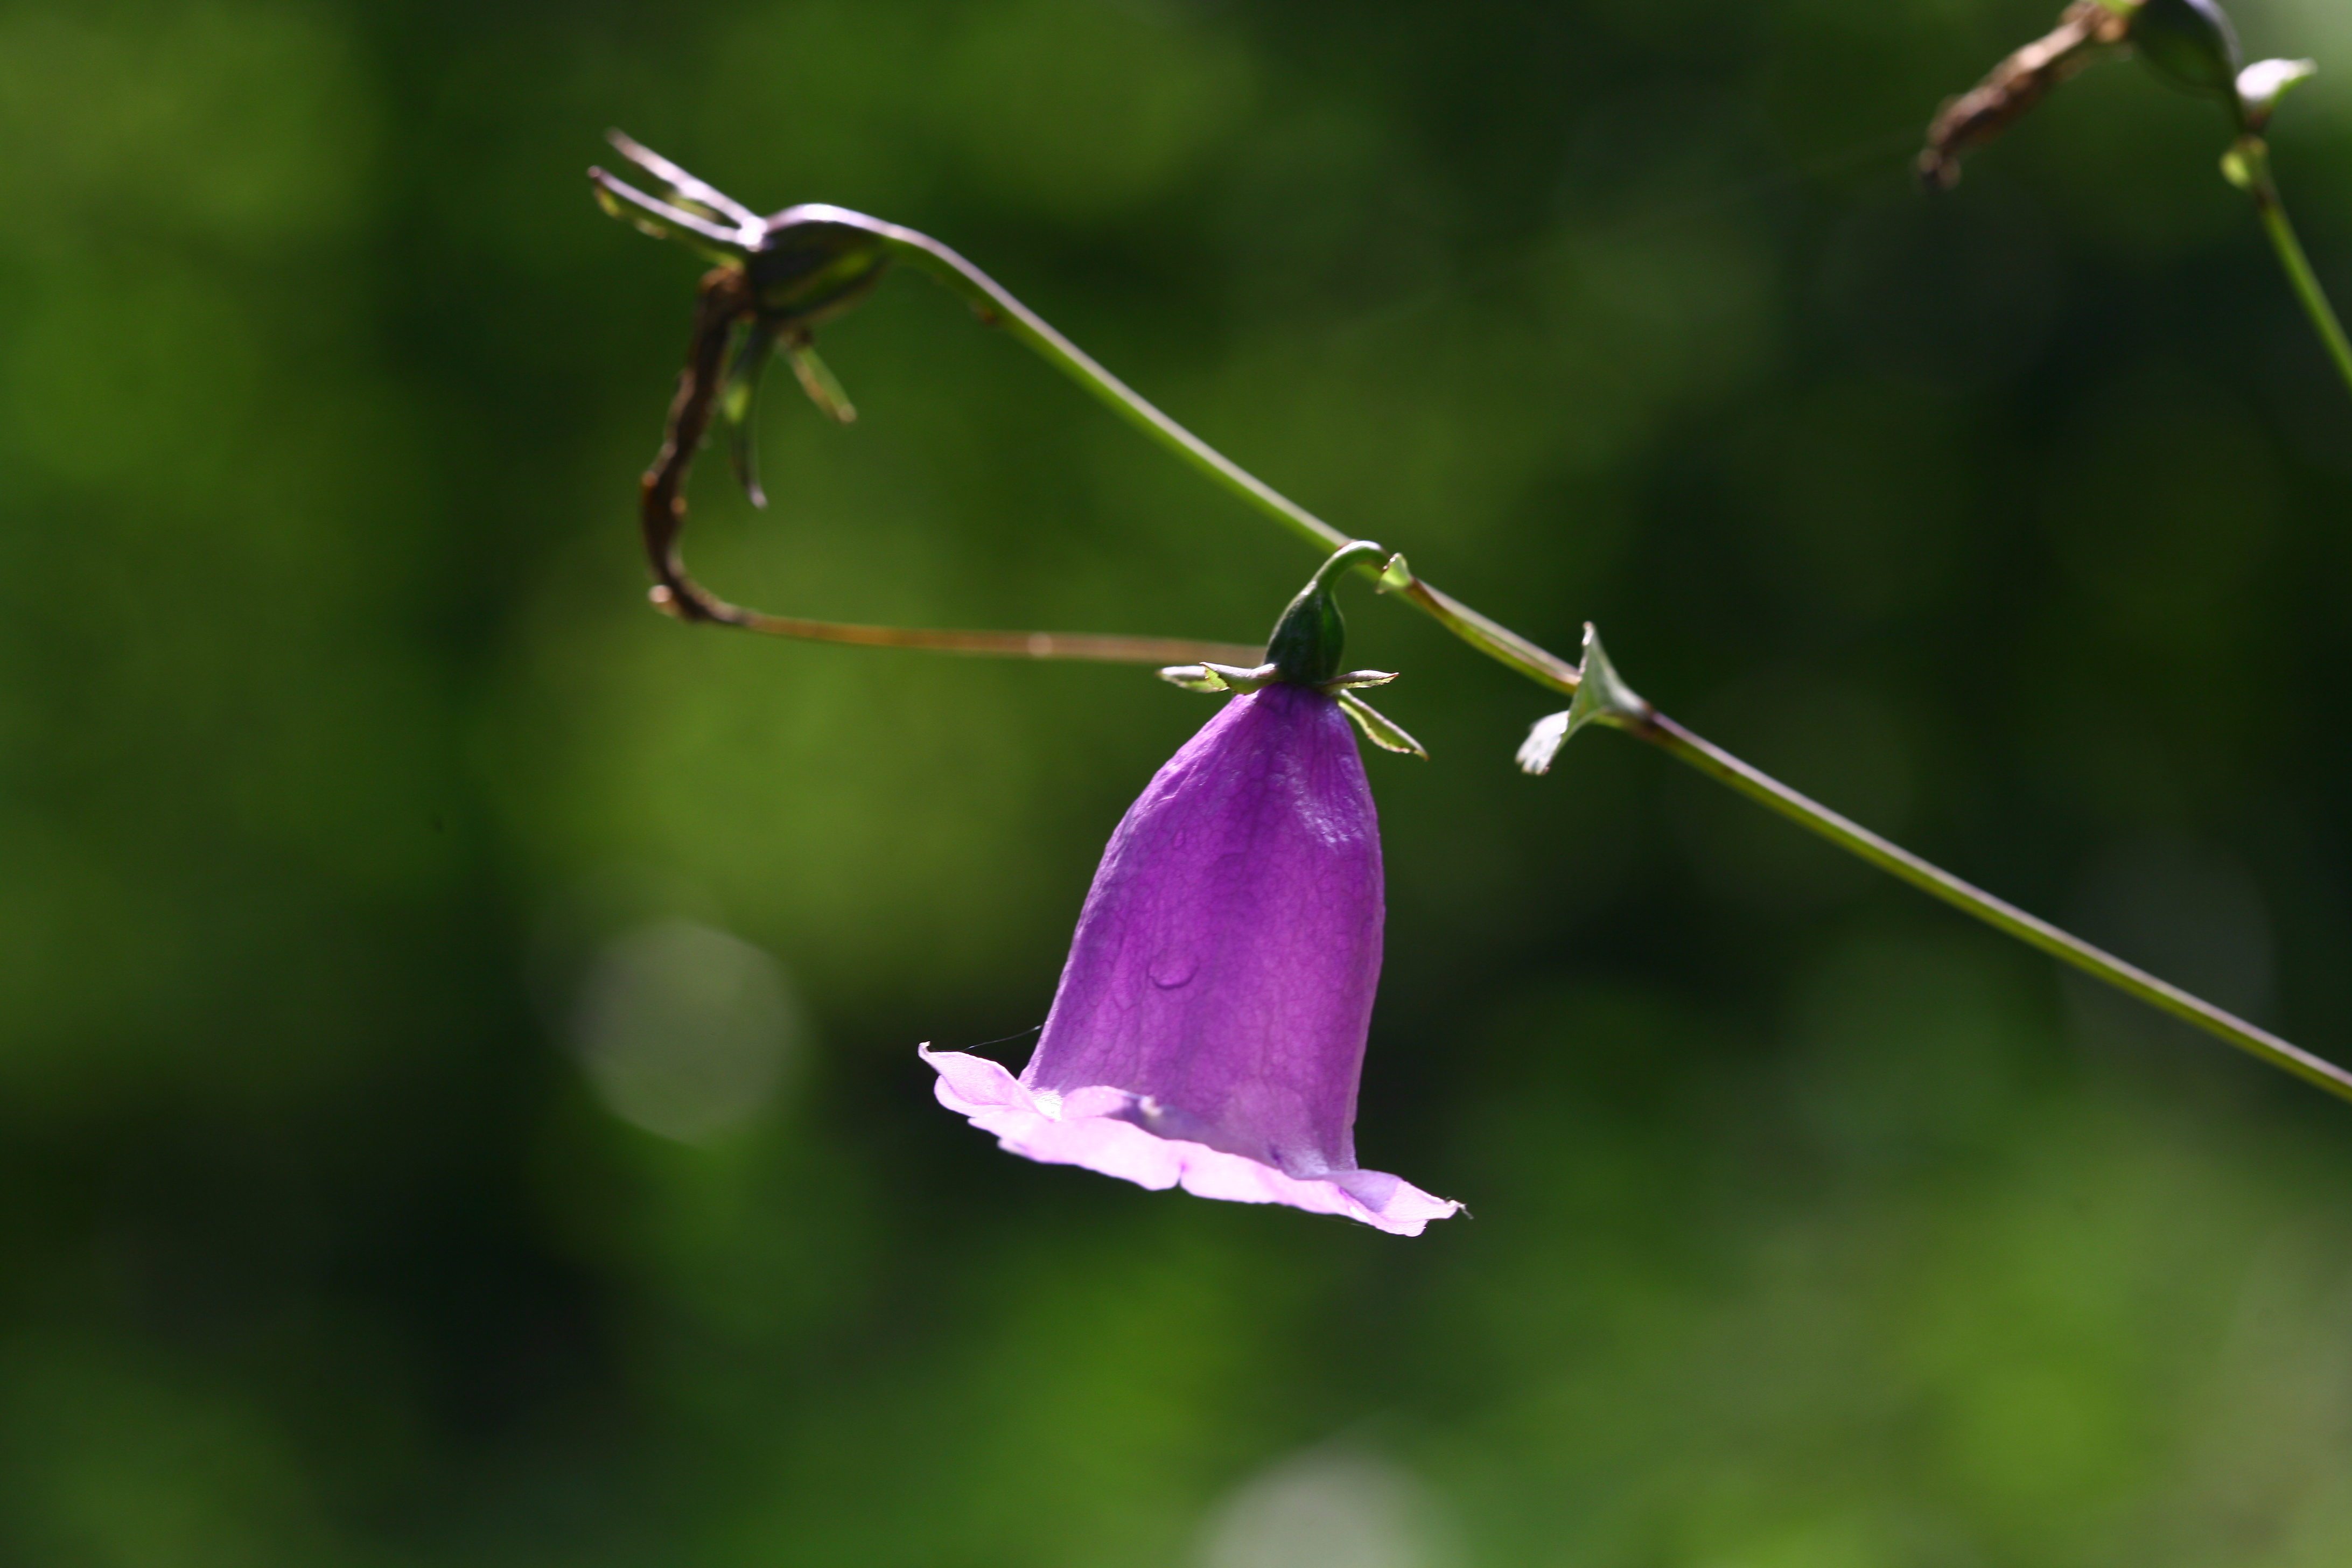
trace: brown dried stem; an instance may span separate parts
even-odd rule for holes
[[[692,336],[656,458],[641,480],[641,526],[649,565],[656,583],[649,594],[656,605],[682,621],[721,624],[769,636],[860,646],[911,648],[970,655],[1161,665],[1201,663],[1255,665],[1260,647],[1182,638],[902,627],[829,622],[769,615],[722,600],[698,584],[684,564],[681,543],[687,511],[685,490],[692,462],[708,432],[723,376],[729,337],[738,322],[756,317],[756,305],[741,268],[721,265],[705,275],[698,288]]]
[[[1917,166],[1921,181],[1931,189],[1947,190],[1958,183],[1962,155],[1997,138],[2056,87],[2125,42],[2129,20],[2095,0],[2074,0],[2053,32],[2009,55],[1971,90],[1948,101],[1932,122]]]

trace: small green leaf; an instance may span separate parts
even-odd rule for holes
[[[1595,626],[1588,621],[1585,627],[1583,658],[1580,668],[1580,685],[1570,708],[1570,731],[1595,721],[1616,725],[1644,723],[1654,715],[1653,707],[1621,679],[1606,653]]]
[[[1412,572],[1402,553],[1399,552],[1391,556],[1380,575],[1379,584],[1380,591],[1402,591],[1410,587],[1413,580]]]
[[[1617,727],[1635,727],[1648,721],[1655,710],[1623,681],[1609,660],[1594,625],[1587,622],[1579,684],[1570,709],[1538,720],[1515,755],[1523,772],[1540,775],[1548,771],[1559,750],[1577,731],[1595,721]]]
[[[1428,754],[1424,748],[1406,731],[1350,692],[1343,690],[1337,694],[1341,708],[1372,743],[1387,751],[1418,756],[1426,761]]]

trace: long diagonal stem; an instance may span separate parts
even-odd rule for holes
[[[1653,712],[1643,721],[1621,726],[1679,760],[1813,831],[1848,851],[2005,932],[2343,1099],[2352,1101],[2352,1074],[2000,900],[1851,821],[1718,748],[1662,714]]]
[[[2348,390],[2352,390],[2352,342],[2347,342],[2345,330],[2314,270],[2273,186],[2264,197],[2257,197],[2257,213],[2289,281]]]
[[[2347,389],[2352,391],[2352,344],[2306,254],[2289,217],[2269,166],[2267,148],[2258,136],[2242,137],[2224,162],[2225,174],[2247,192],[2289,283]]]
[[[2346,1100],[2352,1100],[2351,1073],[2129,963],[1906,851],[1723,751],[1653,710],[1639,723],[1622,725],[1685,763],[1760,803],[1825,839],[2017,939]],[[904,258],[971,300],[986,321],[1003,327],[1161,445],[1318,550],[1333,550],[1349,539],[1213,449],[1118,379],[952,250],[914,231],[877,223],[875,230]],[[1402,596],[1468,643],[1555,691],[1575,692],[1579,668],[1414,578]],[[2273,191],[2263,209],[2302,295],[2351,384],[2352,353],[2293,237]]]

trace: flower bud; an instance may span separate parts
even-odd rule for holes
[[[2237,100],[2236,82],[2240,65],[2239,47],[2231,23],[2215,0],[2142,0],[2132,16],[2127,37],[2149,66],[2177,84],[2200,94]]]
[[[1387,552],[1370,542],[1355,541],[1333,553],[1287,606],[1269,638],[1265,658],[1281,681],[1320,688],[1339,674],[1344,648],[1344,621],[1328,582],[1342,569],[1361,561],[1385,559]]]
[[[812,204],[787,208],[766,220],[763,239],[748,258],[745,270],[761,315],[771,321],[811,326],[852,306],[876,284],[889,261],[879,239],[864,227],[832,219],[834,209]]]

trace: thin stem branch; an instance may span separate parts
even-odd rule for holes
[[[2352,344],[2294,228],[2270,168],[2266,143],[2255,135],[2241,137],[2224,162],[2225,174],[2249,195],[2284,274],[2348,391],[2352,389]]]
[[[734,605],[708,592],[690,575],[682,558],[686,483],[693,458],[709,429],[723,374],[730,332],[755,307],[741,269],[730,264],[706,274],[698,289],[693,335],[656,459],[641,481],[641,525],[648,560],[657,582],[650,593],[656,605],[683,620],[722,624],[764,635],[856,646],[898,647],[970,655],[1161,665],[1211,662],[1254,666],[1261,653],[1257,647],[1189,639],[1078,634],[913,628],[829,622],[772,616]]]

